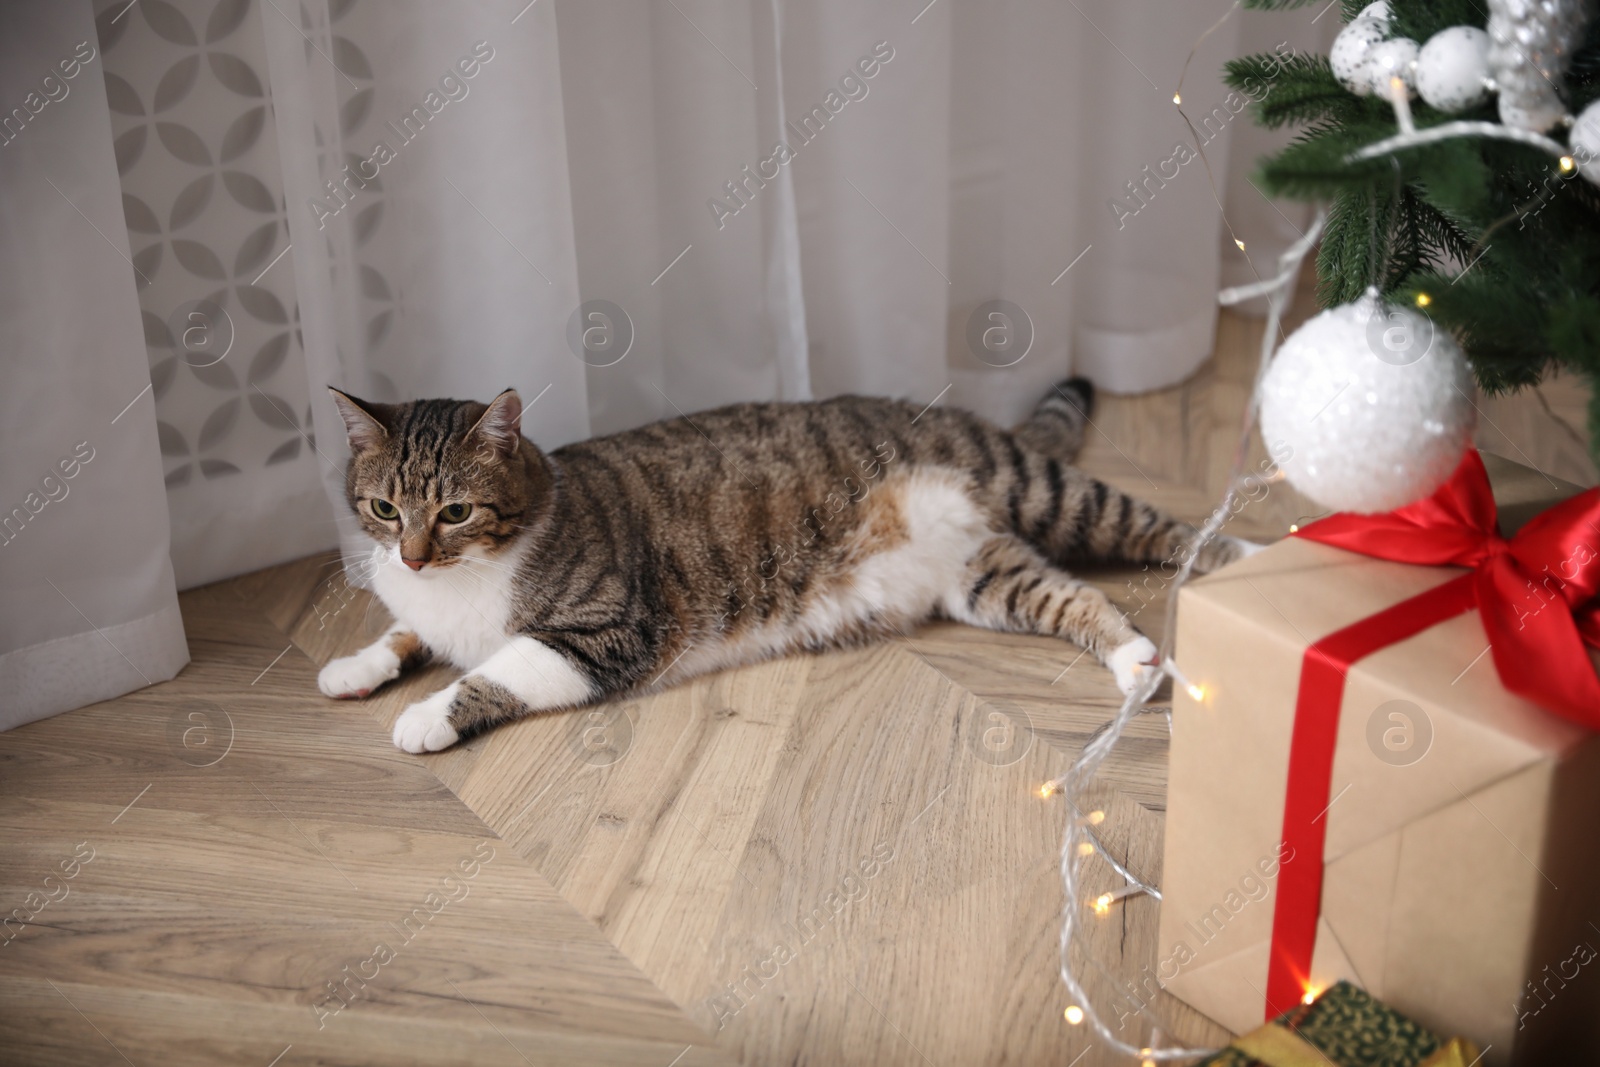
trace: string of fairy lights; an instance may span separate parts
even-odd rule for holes
[[[1105,919],[1119,902],[1141,895],[1160,901],[1162,892],[1116,859],[1103,843],[1098,829],[1107,818],[1104,809],[1083,810],[1098,771],[1138,715],[1171,711],[1149,705],[1166,678],[1200,704],[1207,704],[1213,694],[1181,673],[1172,657],[1179,593],[1191,576],[1195,559],[1234,513],[1239,496],[1263,478],[1246,470],[1262,397],[1262,382],[1271,363],[1284,311],[1295,289],[1304,261],[1320,235],[1327,214],[1320,210],[1305,234],[1279,257],[1276,276],[1220,292],[1219,304],[1231,306],[1265,296],[1269,305],[1257,370],[1243,419],[1223,498],[1201,528],[1169,590],[1157,670],[1147,670],[1111,720],[1090,739],[1066,773],[1040,786],[1040,798],[1062,797],[1068,813],[1059,859],[1064,901],[1059,946],[1059,972],[1069,1000],[1062,1016],[1070,1026],[1087,1024],[1106,1045],[1151,1067],[1158,1062],[1207,1056],[1218,1050],[1177,1045],[1161,1047],[1160,1023],[1143,1000],[1135,999],[1136,1010],[1153,1024],[1149,1045],[1134,1045],[1120,1038],[1099,1014],[1080,979],[1074,949],[1087,922],[1084,911]],[[1417,131],[1409,103],[1410,86],[1399,75],[1388,78],[1387,94],[1395,112],[1398,133],[1361,149],[1349,156],[1353,162],[1455,137],[1490,137],[1522,143],[1556,157],[1560,175],[1569,175],[1588,160],[1576,160],[1566,147],[1538,133],[1492,122],[1454,121]],[[1192,45],[1172,100],[1190,131],[1227,231],[1242,252],[1245,246],[1226,217],[1202,144],[1182,106],[1182,80],[1199,46],[1242,6],[1237,0],[1223,17]],[[1101,892],[1085,892],[1085,864],[1096,855],[1123,883]],[[1291,533],[1320,515],[1302,517],[1289,527]],[[1105,971],[1085,949],[1082,957],[1110,980]],[[1321,990],[1307,987],[1303,999],[1309,1004]],[[1425,308],[1430,298],[1418,293],[1416,304]],[[1282,478],[1281,470],[1267,480]]]
[[[1134,874],[1107,849],[1096,830],[1107,818],[1104,809],[1082,810],[1082,803],[1099,769],[1137,715],[1165,711],[1148,705],[1166,677],[1182,687],[1197,701],[1204,702],[1208,692],[1182,674],[1172,657],[1178,593],[1188,580],[1200,550],[1218,534],[1247,484],[1246,469],[1259,400],[1261,379],[1272,354],[1274,337],[1281,336],[1281,317],[1303,261],[1320,234],[1323,218],[1320,213],[1305,235],[1279,259],[1279,274],[1220,294],[1219,300],[1227,306],[1263,296],[1268,297],[1268,320],[1262,336],[1261,360],[1244,417],[1223,500],[1201,528],[1193,546],[1170,587],[1159,657],[1162,669],[1146,671],[1137,686],[1127,695],[1116,716],[1092,737],[1066,773],[1040,786],[1040,798],[1063,797],[1069,814],[1060,854],[1060,873],[1065,896],[1059,946],[1059,972],[1070,1002],[1062,1014],[1069,1026],[1087,1023],[1105,1043],[1121,1053],[1139,1057],[1144,1067],[1153,1067],[1155,1062],[1210,1054],[1214,1049],[1178,1047],[1158,1048],[1128,1044],[1111,1031],[1094,1007],[1074,968],[1073,949],[1082,926],[1080,910],[1086,906],[1098,918],[1107,918],[1119,902],[1142,894],[1160,902],[1161,889]],[[1196,39],[1186,55],[1172,101],[1191,136],[1225,229],[1242,253],[1246,246],[1229,221],[1200,136],[1183,108],[1182,90],[1190,62],[1203,43],[1240,9],[1242,0],[1236,0],[1224,15]],[[1096,855],[1124,882],[1121,886],[1082,897],[1083,865]],[[1159,1023],[1142,1003],[1138,1010],[1153,1022],[1152,1043],[1160,1037]]]
[[[1104,1043],[1125,1054],[1139,1057],[1144,1064],[1206,1055],[1217,1050],[1203,1048],[1134,1046],[1118,1037],[1096,1011],[1074,968],[1073,948],[1083,923],[1079,913],[1086,907],[1099,917],[1108,916],[1116,903],[1138,894],[1161,900],[1159,888],[1133,874],[1106,849],[1095,829],[1106,820],[1103,809],[1082,812],[1083,800],[1098,770],[1136,716],[1151,711],[1148,704],[1167,677],[1197,701],[1204,703],[1210,695],[1203,685],[1191,681],[1180,671],[1172,657],[1179,592],[1192,574],[1195,559],[1233,514],[1238,496],[1259,476],[1246,472],[1259,401],[1261,379],[1270,361],[1283,312],[1296,285],[1304,259],[1320,235],[1324,217],[1320,212],[1305,234],[1279,258],[1280,274],[1263,282],[1223,291],[1218,300],[1228,306],[1265,295],[1268,299],[1268,318],[1262,338],[1260,363],[1245,414],[1224,498],[1204,524],[1171,585],[1160,652],[1161,669],[1147,671],[1106,728],[1093,737],[1066,773],[1040,787],[1041,797],[1061,796],[1066,800],[1069,814],[1061,851],[1060,869],[1065,899],[1060,939],[1059,972],[1071,1001],[1063,1016],[1072,1026],[1088,1022]],[[1088,896],[1083,894],[1083,865],[1096,854],[1125,882],[1122,886]],[[1149,1016],[1148,1008],[1140,1003],[1139,1012]]]

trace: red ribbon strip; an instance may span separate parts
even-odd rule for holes
[[[1592,730],[1600,730],[1600,685],[1583,644],[1600,645],[1600,490],[1593,488],[1540,514],[1508,541],[1498,533],[1496,508],[1482,459],[1470,449],[1449,481],[1431,497],[1382,515],[1337,514],[1300,530],[1298,536],[1377,558],[1423,565],[1468,567],[1468,572],[1312,643],[1304,654],[1291,741],[1282,840],[1295,861],[1282,865],[1276,899],[1264,1014],[1269,1021],[1295,1005],[1307,991],[1321,903],[1326,820],[1345,675],[1356,661],[1474,608],[1479,609],[1499,677],[1508,690]]]

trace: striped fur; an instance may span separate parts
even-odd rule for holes
[[[509,390],[490,404],[437,400],[385,406],[334,393],[353,445],[347,485],[351,508],[385,555],[373,585],[398,621],[378,657],[371,650],[328,664],[322,688],[331,695],[358,695],[434,654],[470,672],[462,681],[407,710],[395,730],[396,743],[410,751],[434,750],[501,721],[629,691],[670,684],[703,672],[795,651],[824,649],[898,633],[936,616],[994,629],[1054,635],[1082,646],[1113,667],[1119,686],[1130,688],[1155,649],[1101,593],[1065,569],[1082,562],[1182,560],[1194,528],[1072,467],[1093,403],[1089,384],[1075,379],[1057,386],[1016,431],[1002,430],[964,411],[854,395],[821,402],[740,404],[543,452],[520,435],[521,403]],[[1222,539],[1210,546],[1196,565],[1207,571],[1239,555],[1242,543]],[[440,520],[442,508],[470,503],[471,515],[455,525]],[[383,670],[354,671],[349,662],[364,657]],[[385,520],[376,501],[394,505],[398,517]],[[374,683],[340,691],[353,678]]]

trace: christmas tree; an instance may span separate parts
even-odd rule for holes
[[[1570,66],[1550,83],[1568,115],[1582,115],[1575,126],[1564,116],[1543,133],[1568,150],[1561,157],[1533,145],[1491,136],[1455,136],[1355,160],[1355,152],[1397,134],[1396,102],[1382,89],[1390,73],[1376,74],[1364,93],[1352,92],[1347,60],[1343,82],[1323,56],[1262,54],[1228,63],[1227,80],[1238,91],[1253,90],[1255,119],[1267,127],[1304,126],[1292,144],[1260,164],[1257,182],[1268,195],[1325,202],[1328,214],[1318,258],[1319,300],[1325,308],[1352,302],[1374,285],[1391,301],[1419,308],[1460,340],[1482,389],[1495,394],[1533,385],[1558,368],[1581,374],[1593,388],[1589,414],[1592,452],[1600,462],[1600,247],[1600,162],[1579,133],[1600,120],[1600,104],[1582,114],[1600,95],[1600,22],[1587,0],[1553,0],[1568,28]],[[1346,21],[1377,18],[1379,38],[1410,40],[1399,50],[1405,81],[1417,82],[1416,45],[1454,27],[1487,28],[1492,12],[1478,0],[1389,0],[1385,6],[1341,0]],[[1420,98],[1408,104],[1417,131],[1465,120],[1499,124],[1506,111],[1486,88],[1448,114]],[[1302,6],[1314,0],[1245,0],[1246,6],[1270,10]]]

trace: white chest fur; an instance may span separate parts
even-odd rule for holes
[[[492,563],[466,562],[442,569],[428,568],[414,573],[399,560],[398,548],[388,552],[373,576],[373,589],[399,624],[414,631],[434,654],[466,671],[476,667],[507,644],[510,612],[512,552],[507,552]]]

